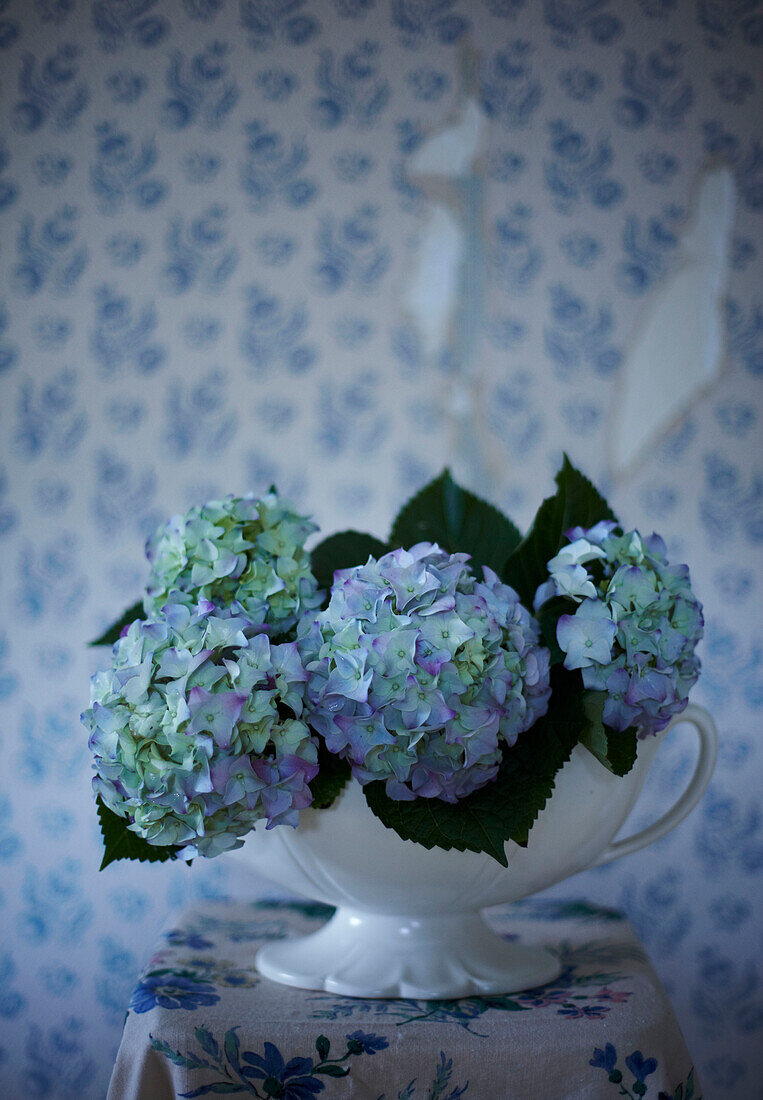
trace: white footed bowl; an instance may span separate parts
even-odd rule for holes
[[[252,869],[291,891],[338,907],[324,928],[303,938],[273,942],[260,950],[255,961],[262,975],[284,984],[352,996],[433,999],[506,993],[545,984],[561,971],[557,958],[545,949],[506,942],[489,928],[480,911],[486,907],[518,900],[577,873],[636,850],[664,836],[690,812],[706,790],[715,762],[717,739],[713,720],[705,710],[692,704],[672,723],[689,722],[699,735],[700,751],[695,771],[684,793],[655,824],[631,837],[612,843],[639,795],[664,734],[640,740],[637,761],[627,777],[614,777],[585,749],[578,745],[556,778],[555,790],[530,832],[526,849],[507,842],[508,869],[485,854],[431,849],[401,839],[372,815],[359,785],[352,780],[330,809],[301,811],[299,828],[256,829],[230,858],[244,860]]]

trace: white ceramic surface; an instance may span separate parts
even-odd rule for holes
[[[690,705],[674,723],[689,722],[697,732],[701,746],[695,771],[684,793],[656,823],[632,837],[612,843],[635,803],[665,733],[640,741],[637,761],[627,777],[614,777],[580,745],[557,776],[554,793],[532,828],[526,848],[507,843],[508,869],[485,854],[429,849],[398,837],[373,816],[357,783],[351,782],[330,809],[302,811],[298,829],[257,827],[243,847],[232,856],[292,892],[337,906],[337,912],[321,930],[301,939],[276,942],[260,950],[255,963],[265,976],[286,984],[352,996],[438,998],[505,993],[544,984],[559,974],[559,962],[547,951],[508,943],[493,933],[480,915],[482,908],[518,900],[585,869],[629,853],[664,836],[687,815],[705,792],[715,763],[717,743],[714,721],[701,707]]]

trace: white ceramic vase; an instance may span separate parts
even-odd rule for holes
[[[713,719],[704,709],[691,704],[675,722],[690,722],[699,737],[699,758],[687,788],[670,809],[647,829],[612,843],[638,797],[665,733],[639,741],[637,762],[625,778],[614,777],[585,749],[578,745],[556,778],[555,790],[530,832],[526,849],[507,842],[508,869],[485,854],[431,849],[399,838],[370,812],[360,786],[352,780],[330,809],[301,811],[299,828],[256,829],[232,856],[288,890],[338,907],[324,928],[303,938],[273,942],[259,951],[255,962],[263,975],[280,983],[352,996],[445,999],[477,994],[490,995],[536,987],[554,979],[561,970],[556,956],[544,949],[506,942],[491,930],[480,913],[483,908],[521,899],[581,871],[633,852],[666,835],[692,810],[706,789],[715,763],[717,740]]]

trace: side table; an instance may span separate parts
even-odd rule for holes
[[[260,976],[254,966],[255,951],[266,940],[314,931],[332,912],[326,905],[300,901],[208,902],[181,912],[161,938],[132,995],[107,1100],[157,1100],[227,1094],[293,1100],[360,1098],[367,1100],[564,1100],[646,1096],[655,1100],[701,1100],[698,1082],[683,1038],[666,995],[632,928],[620,913],[581,902],[531,899],[491,913],[491,922],[504,936],[557,949],[563,962],[563,974],[550,985],[516,994],[451,1001],[363,1000],[281,986]]]

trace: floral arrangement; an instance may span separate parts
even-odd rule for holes
[[[157,860],[211,856],[239,846],[254,825],[297,826],[301,810],[329,808],[350,778],[362,785],[370,810],[400,836],[424,845],[487,852],[506,865],[505,841],[523,845],[573,747],[580,743],[615,775],[626,775],[636,759],[638,738],[657,734],[684,708],[700,668],[695,649],[703,630],[702,609],[691,590],[687,566],[669,564],[662,539],[623,529],[596,488],[565,458],[553,495],[544,501],[524,538],[508,517],[456,484],[446,471],[403,507],[386,542],[353,530],[333,535],[308,551],[304,543],[318,528],[271,492],[207,503],[169,521],[147,543],[150,576],[144,597],[93,644],[113,643],[111,667],[92,678],[90,705],[83,715],[94,759],[94,788],[105,846],[103,867],[118,857]]]

